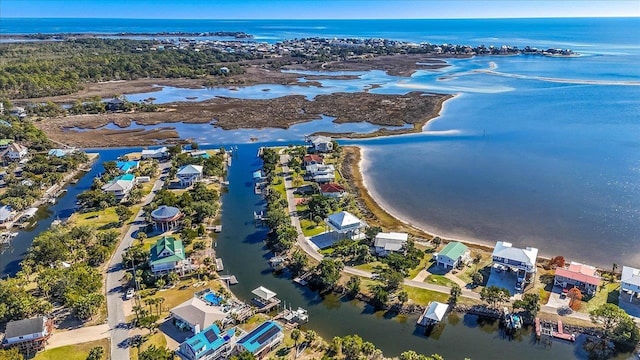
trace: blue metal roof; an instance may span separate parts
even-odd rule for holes
[[[116,165],[120,171],[125,172],[125,173],[130,171],[132,169],[137,168],[138,164],[138,162],[136,161],[117,161]]]
[[[198,355],[196,359],[203,357],[209,353],[214,352],[219,349],[231,340],[235,333],[235,328],[228,330],[227,333],[222,334],[221,330],[214,324],[207,328],[185,341]]]
[[[273,338],[277,333],[282,332],[282,328],[276,323],[272,321],[266,321],[259,326],[248,334],[242,337],[238,342],[238,344],[244,347],[248,351],[255,354],[262,346]]]

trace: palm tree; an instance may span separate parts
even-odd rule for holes
[[[304,335],[305,339],[305,340],[310,347],[312,346],[317,337],[317,333],[315,331],[311,330],[307,330]]]
[[[165,301],[166,299],[162,297],[158,298],[157,297],[158,308],[159,306],[158,314],[159,316],[162,311],[162,305]]]
[[[297,328],[293,330],[292,331],[290,335],[292,340],[294,340],[295,344],[295,347],[297,347],[297,343],[301,336],[301,331]]]

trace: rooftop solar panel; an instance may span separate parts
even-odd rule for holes
[[[212,329],[208,329],[204,334],[205,337],[209,343],[211,343],[215,341],[218,337]]]
[[[269,322],[266,322],[262,324],[257,328],[253,330],[247,335],[244,337],[242,342],[245,342],[249,340],[259,333],[267,327],[271,325]]]
[[[274,326],[268,330],[263,334],[258,337],[255,341],[261,345],[280,331],[280,329],[275,326]]]

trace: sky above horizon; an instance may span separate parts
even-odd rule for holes
[[[587,0],[564,1],[558,0],[517,1],[497,0],[398,0],[394,1],[370,0],[193,0],[172,1],[152,0],[113,0],[107,1],[85,0],[0,0],[0,18],[93,18],[178,19],[372,19],[495,18],[561,17],[640,17],[640,0],[591,1]]]

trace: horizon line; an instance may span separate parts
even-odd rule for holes
[[[630,19],[635,18],[640,19],[640,16],[615,15],[609,16],[552,16],[510,17],[452,17],[430,18],[167,18],[151,17],[147,18],[125,17],[22,17],[10,16],[6,17],[0,16],[0,19],[76,19],[99,20],[111,19],[112,20],[200,20],[223,21],[272,21],[276,20],[283,21],[305,21],[310,20],[333,21],[340,21],[344,20],[355,21],[380,20],[482,20],[515,19],[586,19],[609,18],[626,18]]]

